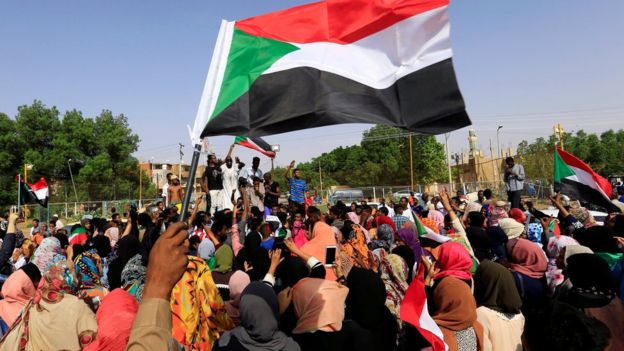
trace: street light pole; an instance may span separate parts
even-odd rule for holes
[[[449,149],[448,145],[448,141],[450,134],[451,133],[445,133],[445,143],[447,163],[448,174],[449,188],[451,193],[453,193],[453,185],[452,178],[451,163]]]
[[[500,160],[501,156],[501,152],[499,138],[499,133],[500,131],[503,127],[503,125],[499,125],[497,129],[497,151],[498,157]]]
[[[75,195],[75,199],[77,204],[78,202],[78,198],[76,189],[75,184],[71,167],[70,162],[72,161],[71,157],[67,162],[68,162],[68,167],[73,188]]]

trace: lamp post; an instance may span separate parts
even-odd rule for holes
[[[70,162],[72,161],[71,157],[67,162],[71,180],[72,181],[73,191],[74,189],[76,203],[78,203],[78,198],[76,189],[74,180],[72,171]]]
[[[445,133],[445,145],[447,160],[448,177],[449,185],[450,192],[453,193],[453,186],[452,177],[451,164],[450,155],[448,145],[448,141],[450,134],[451,133]]]
[[[497,150],[498,158],[501,158],[501,152],[499,138],[499,133],[500,131],[503,127],[503,125],[499,125],[497,129]]]

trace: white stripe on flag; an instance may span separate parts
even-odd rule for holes
[[[304,43],[291,43],[301,49],[284,56],[274,63],[264,74],[272,73],[299,67],[310,67],[339,75],[377,89],[382,89],[392,86],[397,80],[418,70],[452,57],[447,6],[444,6],[406,19],[356,42],[344,45],[326,42]]]
[[[564,178],[571,180],[581,183],[594,189],[600,192],[604,196],[608,198],[604,191],[597,183],[594,179],[591,174],[579,168],[568,165],[575,175],[566,177]]]

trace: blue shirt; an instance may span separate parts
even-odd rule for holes
[[[269,251],[273,250],[273,246],[275,241],[275,237],[271,237],[265,241],[262,241],[259,246]]]
[[[309,191],[305,180],[301,179],[289,178],[290,191],[290,195],[289,199],[294,202],[300,203],[304,203],[305,199],[305,192]]]

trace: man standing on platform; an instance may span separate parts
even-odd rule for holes
[[[293,160],[285,171],[284,175],[290,187],[289,203],[296,203],[302,206],[305,202],[305,199],[308,195],[308,186],[304,179],[301,178],[301,171],[296,168],[293,171],[293,177],[290,177],[290,173],[291,169],[295,166],[295,161]]]
[[[212,215],[217,211],[223,209],[223,194],[222,196],[223,185],[221,168],[215,154],[210,154],[208,157],[208,165],[202,177],[201,185],[203,190],[206,195],[207,206],[206,210]]]
[[[507,157],[505,161],[507,167],[506,167],[504,175],[504,180],[506,184],[506,188],[508,196],[508,200],[511,204],[510,208],[520,208],[520,199],[524,184],[525,174],[523,166],[519,164],[515,164],[515,160],[511,157]]]

